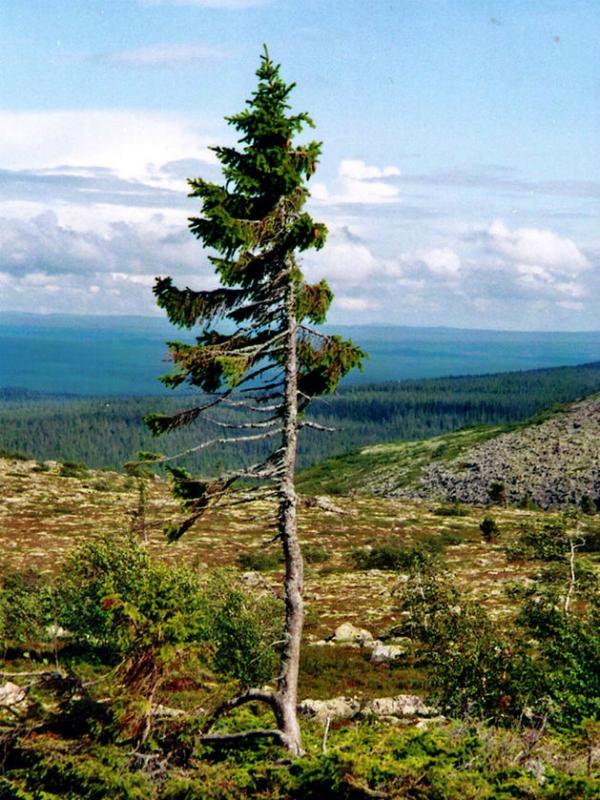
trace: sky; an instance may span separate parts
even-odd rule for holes
[[[235,134],[223,118],[240,110],[255,86],[255,71],[265,42],[287,81],[294,81],[293,110],[310,112],[324,150],[318,169],[311,180],[309,210],[331,230],[326,248],[303,259],[307,279],[327,278],[336,294],[329,320],[337,322],[529,330],[600,330],[600,3],[591,0],[135,0],[0,0],[0,127],[0,311],[92,314],[159,314],[151,290],[156,275],[173,275],[177,284],[203,290],[217,286],[207,255],[187,229],[187,218],[200,210],[187,195],[186,177],[219,180],[219,165],[208,146],[235,142]]]

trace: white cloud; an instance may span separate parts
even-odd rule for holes
[[[336,306],[346,311],[353,311],[362,312],[379,308],[381,304],[376,300],[365,297],[361,297],[341,295],[339,296],[335,296],[334,301]]]
[[[167,178],[159,173],[159,166],[181,159],[195,159],[206,164],[215,164],[215,156],[207,147],[213,142],[210,137],[198,131],[191,120],[179,115],[145,112],[113,110],[80,110],[76,111],[0,111],[0,126],[3,132],[0,142],[0,166],[6,169],[25,170],[53,169],[69,175],[89,176],[91,168],[104,168],[123,178],[146,179],[154,183],[168,183]]]
[[[398,176],[401,174],[397,167],[391,166],[381,168],[367,165],[364,161],[356,159],[346,159],[341,161],[338,172],[341,177],[353,180],[365,180]]]
[[[432,274],[442,277],[454,278],[458,275],[461,269],[461,262],[459,257],[453,250],[448,247],[445,247],[417,252],[416,256],[427,268]]]
[[[309,261],[305,270],[309,280],[319,280],[323,275],[335,284],[342,286],[356,286],[362,284],[378,271],[380,265],[368,247],[364,244],[341,240],[331,237],[331,242],[318,256],[315,261]]]
[[[533,265],[541,265],[563,271],[576,273],[589,269],[590,265],[588,260],[572,240],[558,235],[547,229],[527,228],[509,229],[502,220],[495,220],[488,228],[484,235],[489,247],[513,261]]]
[[[113,52],[98,57],[99,60],[118,65],[141,67],[176,67],[202,64],[206,65],[217,61],[221,61],[229,57],[229,53],[222,48],[192,43],[167,43],[165,44],[156,44],[138,48]]]
[[[377,204],[397,202],[400,198],[397,186],[385,180],[397,176],[401,173],[396,166],[379,167],[368,165],[363,160],[347,159],[341,161],[338,170],[338,175],[331,192],[324,183],[316,183],[311,186],[312,197],[318,202],[331,205],[344,204]]]

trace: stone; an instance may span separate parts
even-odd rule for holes
[[[373,636],[368,630],[359,628],[348,622],[346,622],[337,627],[332,637],[333,642],[346,644],[353,643],[361,645],[366,645],[373,642]]]
[[[7,682],[0,686],[0,707],[10,707],[24,702],[26,698],[26,691],[19,686],[11,682]]]
[[[376,640],[371,654],[370,661],[373,663],[383,663],[393,661],[409,652],[407,646],[403,644],[385,644],[378,640]]]
[[[300,716],[307,718],[313,718],[324,724],[327,719],[351,719],[359,713],[360,709],[360,703],[358,699],[353,697],[339,697],[326,700],[305,699],[298,706],[298,712]]]
[[[444,723],[448,721],[447,718],[441,715],[425,718],[419,718],[416,723],[415,727],[420,730],[428,730],[432,725]]]
[[[68,631],[59,625],[53,623],[46,627],[46,632],[49,638],[54,639],[61,639],[68,638],[72,636]]]
[[[425,704],[421,697],[415,695],[401,694],[394,697],[390,697],[376,698],[366,703],[362,711],[363,715],[368,716],[375,716],[379,718],[393,717],[422,716],[426,717],[435,715],[436,711]]]

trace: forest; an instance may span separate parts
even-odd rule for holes
[[[332,455],[370,444],[389,441],[422,439],[468,426],[522,421],[553,405],[572,401],[600,390],[600,362],[573,367],[564,367],[487,375],[413,380],[341,388],[332,396],[315,399],[310,408],[310,418],[336,430],[327,434],[307,429],[299,442],[299,467],[306,467]],[[7,452],[18,452],[40,461],[56,459],[85,463],[91,467],[119,469],[140,451],[155,450],[157,443],[143,424],[144,415],[157,411],[170,412],[200,403],[199,395],[180,395],[176,398],[154,397],[86,397],[51,395],[11,388],[0,389],[0,448]],[[256,456],[261,446],[240,443],[235,449],[208,450],[184,463],[207,473]],[[208,435],[211,427],[198,422],[194,428],[165,435],[159,445],[173,451],[184,450]]]

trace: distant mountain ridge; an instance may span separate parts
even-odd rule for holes
[[[0,312],[0,386],[17,386],[45,392],[90,395],[145,395],[167,393],[157,377],[168,370],[167,339],[192,341],[196,331],[179,330],[170,325],[164,317],[47,315]],[[600,360],[600,332],[526,332],[393,326],[331,325],[324,328],[351,338],[370,354],[363,373],[355,371],[345,385],[350,385],[416,378],[428,378],[451,375],[473,375],[580,364]]]

